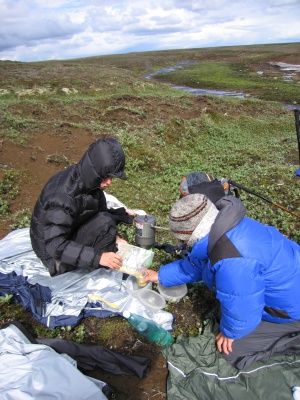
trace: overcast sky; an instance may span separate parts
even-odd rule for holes
[[[33,61],[76,58],[117,53],[172,49],[194,48],[253,44],[300,42],[300,0],[149,0],[0,0],[0,60]]]

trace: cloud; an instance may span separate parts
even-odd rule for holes
[[[239,0],[150,0],[121,0],[47,0],[0,0],[1,23],[0,28],[0,60],[7,59],[25,61],[74,58],[132,51],[143,51],[179,48],[206,47],[218,45],[229,45],[290,42],[300,41],[299,0],[254,0],[250,2]]]
[[[45,43],[50,42],[54,43],[61,38],[68,39],[83,29],[79,25],[71,22],[67,14],[41,12],[41,9],[36,7],[30,7],[26,1],[18,6],[18,2],[2,1],[0,4],[0,11],[2,22],[0,26],[0,55],[6,49],[13,49],[21,46],[31,48],[36,46],[43,41]]]

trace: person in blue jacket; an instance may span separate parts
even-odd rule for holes
[[[255,220],[246,217],[246,209],[239,199],[231,195],[223,197],[214,205],[205,195],[197,193],[180,198],[172,207],[169,217],[169,226],[176,238],[187,243],[188,253],[186,257],[160,267],[158,272],[148,269],[145,274],[144,283],[149,281],[167,286],[174,286],[202,280],[215,294],[219,301],[221,314],[220,323],[220,332],[216,337],[217,348],[232,365],[239,369],[249,366],[253,361],[264,360],[273,355],[300,353],[300,246],[287,238],[273,227],[264,225]]]

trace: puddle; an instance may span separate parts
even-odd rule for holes
[[[289,63],[277,62],[271,62],[270,64],[279,66],[283,71],[293,71],[300,72],[300,65],[288,64]]]
[[[286,104],[283,103],[282,105],[286,108],[292,110],[300,110],[300,105]]]
[[[297,74],[294,73],[292,74],[288,74],[283,76],[283,80],[286,81],[292,81],[294,76]]]
[[[287,71],[288,73],[283,75],[282,79],[285,81],[292,81],[294,76],[298,75],[296,74],[299,73],[300,73],[300,65],[291,64],[280,62],[272,62],[269,64],[277,66],[283,71]]]
[[[296,73],[300,73],[300,65],[291,64],[280,62],[276,63],[274,62],[270,63],[270,64],[279,66],[282,71],[288,71],[289,73],[284,75],[282,79],[285,81],[292,81],[294,76],[298,74]],[[300,105],[284,104],[283,104],[287,109],[294,110],[300,110]]]

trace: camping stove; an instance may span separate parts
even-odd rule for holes
[[[148,215],[142,215],[136,217],[135,224],[136,228],[135,233],[135,239],[136,245],[143,248],[148,249],[154,246],[155,242],[155,235],[156,219],[154,216]]]

